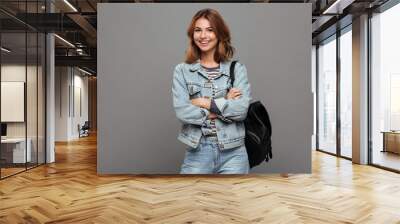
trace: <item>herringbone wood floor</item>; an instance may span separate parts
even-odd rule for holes
[[[40,167],[7,179],[0,181],[0,223],[180,223],[210,223],[214,224],[239,223],[400,223],[400,175],[368,166],[353,165],[351,162],[318,152],[313,152],[313,173],[309,175],[291,175],[287,178],[276,175],[255,175],[228,177],[219,177],[144,176],[96,176],[96,141],[95,136],[66,144],[56,144],[56,163]]]

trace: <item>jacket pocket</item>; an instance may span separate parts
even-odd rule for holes
[[[222,98],[226,97],[226,95],[228,91],[227,92],[227,87],[225,86],[217,88],[216,87],[215,94],[215,98]]]
[[[192,82],[188,82],[187,85],[188,87],[189,95],[194,97],[195,96],[200,94],[202,88],[200,83]]]
[[[225,82],[225,77],[221,77],[221,78],[224,78],[217,83],[216,82],[215,89],[215,98],[225,98],[228,91],[230,87],[230,83],[227,82],[230,80],[226,80]]]

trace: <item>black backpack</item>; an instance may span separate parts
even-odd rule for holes
[[[245,135],[245,144],[247,151],[249,162],[250,168],[258,165],[264,161],[268,162],[267,161],[272,158],[271,136],[272,132],[271,125],[268,113],[264,106],[260,101],[255,101],[257,102],[252,102],[249,106],[247,116],[244,122],[246,130]],[[233,85],[235,78],[234,69],[237,61],[233,61],[231,64],[230,69],[231,86],[233,87]]]

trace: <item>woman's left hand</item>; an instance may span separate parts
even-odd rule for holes
[[[191,102],[193,105],[203,108],[208,109],[210,108],[211,100],[207,98],[201,97],[193,99],[192,98]]]
[[[226,99],[239,99],[242,95],[242,91],[241,93],[240,89],[236,88],[231,88],[227,94],[226,97]]]

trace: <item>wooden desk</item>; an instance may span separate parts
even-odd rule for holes
[[[396,132],[390,131],[385,131],[380,133],[383,133],[383,151],[381,152],[390,152],[398,154],[400,154],[400,131],[394,131]]]

